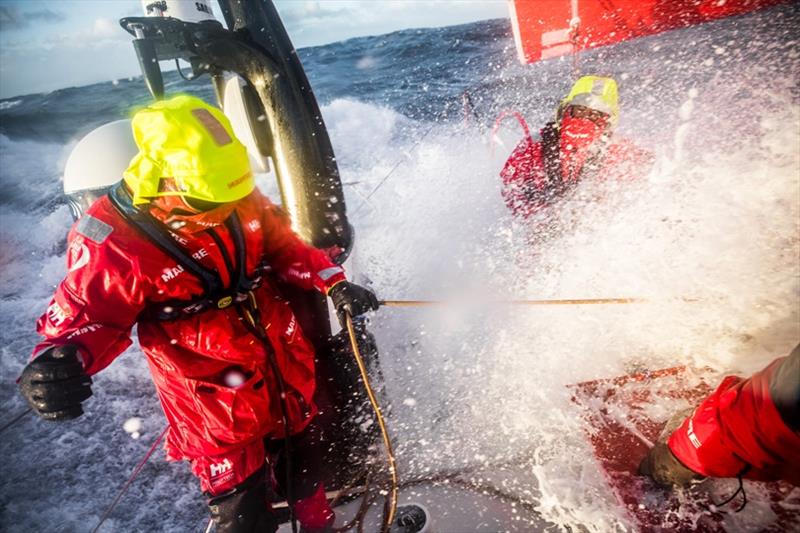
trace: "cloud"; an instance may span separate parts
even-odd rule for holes
[[[75,49],[76,48],[99,49],[109,46],[115,46],[121,44],[128,44],[132,37],[115,21],[106,17],[100,17],[95,19],[90,28],[79,29],[70,33],[50,34],[33,46],[33,48],[49,50],[58,47]]]
[[[362,0],[274,0],[286,28],[295,45],[299,47],[313,46],[358,36],[382,34],[407,28],[444,26],[485,19],[507,16],[507,3],[502,0],[382,0],[378,2],[366,2]]]
[[[334,8],[329,5],[324,5],[318,1],[307,1],[302,3],[283,4],[287,7],[281,11],[281,15],[283,22],[289,24],[301,22],[309,24],[321,21],[325,21],[329,22],[333,19],[344,19],[358,12],[355,9],[343,7]]]
[[[118,22],[108,18],[103,17],[95,19],[93,27],[91,34],[93,38],[106,39],[118,39],[124,37],[126,40],[129,39],[129,34],[123,30]]]
[[[21,11],[19,8],[11,6],[0,7],[0,31],[15,30],[22,29],[36,23],[56,23],[66,20],[66,15],[61,12],[53,11],[49,9],[41,9],[33,11]]]

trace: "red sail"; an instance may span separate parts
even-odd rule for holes
[[[510,16],[520,61],[525,64],[578,51],[611,44],[629,39],[701,23],[729,16],[741,14],[786,2],[788,0],[509,0]]]

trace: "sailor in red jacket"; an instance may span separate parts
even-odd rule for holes
[[[278,524],[266,505],[266,456],[290,436],[292,492],[295,513],[304,531],[328,531],[335,517],[324,496],[319,464],[322,456],[313,421],[316,413],[314,351],[273,279],[330,295],[338,311],[356,315],[378,307],[374,293],[346,281],[344,271],[321,251],[307,245],[291,230],[288,218],[255,188],[246,152],[222,112],[194,97],[179,96],[152,104],[134,116],[132,125],[139,152],[124,175],[124,182],[93,204],[68,233],[67,273],[36,329],[44,338],[21,377],[19,385],[32,407],[46,420],[72,419],[83,414],[81,403],[91,395],[91,379],[131,344],[130,333],[134,323],[169,425],[165,447],[171,460],[187,459],[210,499],[209,504],[219,532],[275,531]],[[280,457],[273,466],[276,480],[281,483],[288,458]]]
[[[617,85],[611,77],[585,76],[577,81],[569,94],[559,105],[555,121],[547,123],[540,133],[540,140],[535,141],[528,135],[517,146],[509,157],[500,173],[503,182],[502,195],[509,209],[516,215],[524,217],[540,214],[544,208],[563,195],[582,180],[591,177],[601,180],[638,178],[646,173],[653,161],[652,154],[635,146],[629,141],[612,135],[619,117]]]
[[[660,484],[670,486],[682,486],[705,477],[738,478],[767,481],[784,480],[800,487],[800,344],[788,356],[776,359],[762,370],[745,379],[735,376],[726,377],[714,392],[689,413],[680,413],[671,419],[639,469]]]

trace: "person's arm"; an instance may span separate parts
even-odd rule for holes
[[[87,214],[78,223],[70,234],[67,258],[67,275],[59,285],[46,311],[37,322],[37,332],[45,338],[34,348],[31,360],[20,378],[20,385],[24,395],[41,416],[52,419],[73,418],[81,414],[79,402],[76,410],[75,399],[86,394],[78,394],[75,389],[89,386],[88,376],[95,374],[107,366],[131,344],[130,332],[145,304],[145,287],[134,265],[113,238],[112,226]],[[57,416],[69,412],[72,416]],[[58,405],[71,401],[69,405]]]
[[[262,196],[264,212],[265,255],[275,272],[284,280],[305,289],[315,289],[331,297],[340,320],[344,325],[344,313],[356,316],[379,307],[379,301],[371,290],[347,281],[343,268],[337,265],[322,251],[306,244],[291,228],[289,219],[283,210],[273,204]]]
[[[344,269],[337,265],[322,251],[307,244],[292,230],[288,215],[280,208],[262,196],[265,239],[265,255],[275,273],[285,281],[308,290],[315,289],[325,294],[336,284],[346,280]]]
[[[526,137],[517,146],[509,157],[500,173],[502,180],[502,196],[508,208],[516,215],[530,215],[540,204],[533,199],[537,197],[537,192],[543,191],[544,183],[546,182],[544,166],[541,156],[541,145]]]
[[[147,284],[141,279],[134,258],[127,257],[123,249],[114,239],[111,226],[87,214],[78,223],[70,235],[67,259],[67,275],[59,285],[46,311],[37,322],[37,332],[45,338],[34,348],[33,357],[52,346],[73,345],[77,347],[83,360],[83,366],[89,375],[95,374],[107,366],[131,344],[130,332],[146,302]],[[110,232],[104,237],[99,236],[101,230]]]

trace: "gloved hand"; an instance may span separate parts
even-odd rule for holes
[[[81,403],[92,395],[91,386],[92,380],[86,373],[78,356],[76,346],[66,345],[51,348],[39,355],[27,365],[20,376],[19,383],[22,394],[39,416],[46,420],[67,420],[76,418],[83,414]]]
[[[342,328],[346,328],[346,312],[352,317],[358,316],[370,310],[377,310],[379,307],[379,302],[374,292],[367,288],[345,281],[340,281],[329,290],[328,294],[332,301],[337,313]]]

